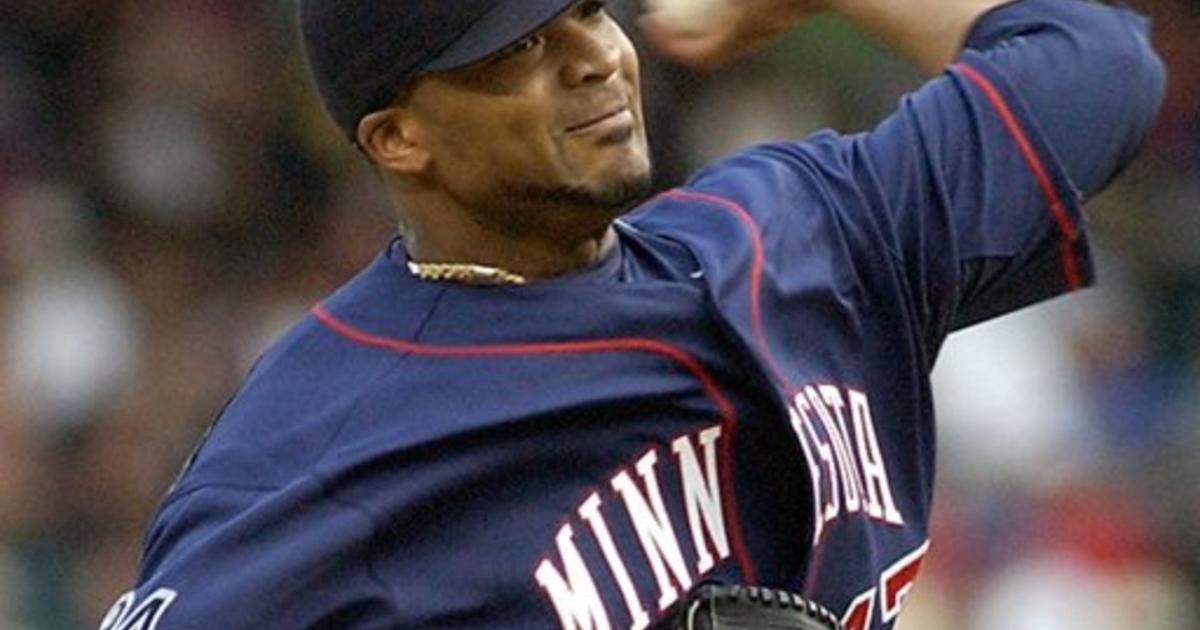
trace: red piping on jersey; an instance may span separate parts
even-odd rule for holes
[[[331,331],[359,345],[425,356],[470,358],[511,356],[535,354],[552,355],[609,352],[644,352],[665,357],[681,365],[698,380],[705,394],[718,408],[728,438],[722,442],[722,491],[730,524],[731,544],[741,570],[750,583],[757,583],[757,570],[750,558],[744,543],[733,486],[731,445],[737,420],[735,408],[720,390],[715,380],[696,358],[678,347],[661,341],[642,338],[618,338],[556,342],[494,344],[484,345],[448,345],[426,344],[374,335],[343,322],[330,313],[324,304],[318,304],[311,309],[312,315]]]
[[[765,256],[760,227],[750,213],[736,201],[714,194],[676,189],[662,193],[664,197],[682,200],[705,202],[716,205],[733,213],[743,224],[751,238],[753,253],[750,282],[750,299],[751,325],[760,354],[766,362],[778,386],[785,392],[789,400],[785,401],[785,405],[791,405],[791,399],[799,393],[800,389],[796,387],[785,377],[768,345],[764,332],[761,314],[761,284]],[[825,545],[819,544],[814,549],[805,578],[806,594],[811,594],[811,589],[815,588],[815,580],[822,566],[822,557]],[[815,518],[822,518],[818,513]]]
[[[1081,288],[1082,282],[1074,249],[1076,233],[1069,219],[1064,205],[1050,178],[1044,165],[1004,98],[992,82],[977,70],[966,64],[960,62],[953,66],[980,88],[996,110],[1005,126],[1013,137],[1049,205],[1060,232],[1062,271],[1068,287],[1072,291]]]
[[[689,201],[699,201],[719,206],[733,213],[743,224],[751,238],[753,252],[750,282],[750,309],[752,330],[760,353],[767,363],[777,384],[791,397],[794,393],[794,389],[779,367],[768,346],[763,328],[761,312],[761,283],[764,266],[764,249],[760,228],[752,216],[736,201],[714,194],[675,189],[663,193],[663,197]]]

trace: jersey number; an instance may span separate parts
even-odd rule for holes
[[[885,625],[894,621],[899,615],[905,598],[908,594],[916,578],[929,547],[928,540],[916,550],[908,554],[883,571],[880,576],[878,585],[872,587],[858,596],[852,601],[842,619],[842,623],[847,630],[865,630],[870,627],[876,602],[876,593],[879,593],[880,614]]]

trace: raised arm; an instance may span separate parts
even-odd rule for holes
[[[865,30],[877,36],[930,72],[938,72],[958,54],[972,25],[983,12],[1013,0],[725,0],[701,29],[680,28],[673,24],[668,15],[651,13],[644,18],[643,26],[650,40],[666,54],[682,64],[698,68],[715,68],[767,44],[773,37],[815,13],[830,11],[846,16]]]
[[[935,340],[947,332],[1092,283],[1094,272],[1088,249],[1082,202],[1099,191],[1131,162],[1144,140],[1161,102],[1165,84],[1162,64],[1149,45],[1147,21],[1130,11],[1081,0],[1021,0],[1002,4],[978,16],[966,34],[964,48],[947,73],[905,98],[896,113],[852,143],[856,178],[886,218],[914,289],[927,309],[928,338]]]
[[[1001,73],[1025,102],[1056,156],[1061,158],[1074,186],[1088,197],[1102,187],[1132,159],[1157,111],[1165,87],[1163,67],[1147,41],[1145,21],[1124,10],[1082,0],[726,0],[702,29],[676,29],[664,15],[648,13],[642,24],[650,41],[669,57],[686,66],[714,69],[760,47],[814,13],[832,11],[845,16],[932,73],[939,73],[967,51],[985,56]]]
[[[1162,63],[1149,45],[1147,20],[1127,10],[1081,0],[825,0],[820,7],[791,0],[741,0],[725,3],[724,13],[706,32],[684,33],[671,30],[652,15],[646,20],[647,32],[665,53],[689,65],[714,66],[763,44],[769,32],[779,32],[779,19],[802,20],[805,13],[825,8],[843,13],[928,68],[946,71],[903,99],[896,111],[870,132],[794,145],[798,160],[815,159],[848,177],[865,202],[862,212],[841,208],[848,223],[867,226],[882,238],[907,286],[931,351],[953,330],[1092,283],[1093,273],[1081,204],[1129,165],[1149,130],[1162,99],[1165,79]]]

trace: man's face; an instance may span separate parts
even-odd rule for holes
[[[505,213],[542,209],[603,209],[605,215],[628,207],[648,191],[651,170],[641,104],[637,53],[619,25],[605,12],[603,2],[581,1],[546,26],[491,57],[466,68],[429,75],[413,86],[405,105],[411,115],[411,136],[430,156],[427,180],[466,207]]]

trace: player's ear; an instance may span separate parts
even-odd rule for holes
[[[378,111],[367,115],[360,121],[357,132],[357,140],[360,148],[381,168],[401,174],[418,174],[427,168],[430,157],[428,151],[414,140],[411,126],[415,123],[405,115],[404,109],[396,107]]]

